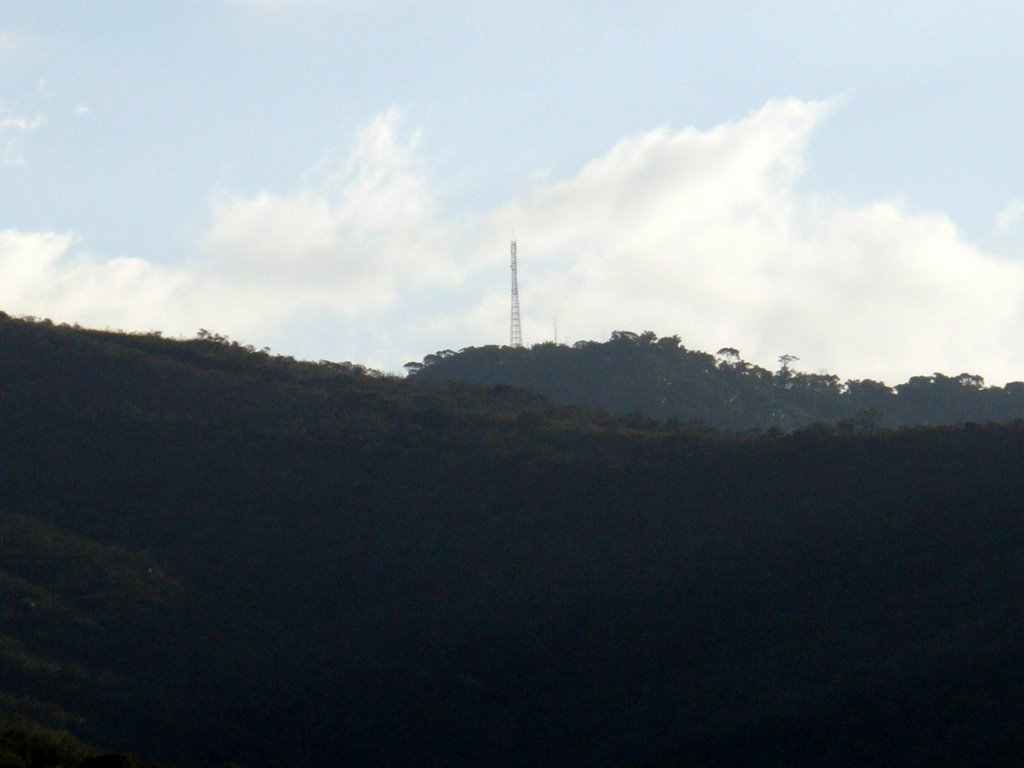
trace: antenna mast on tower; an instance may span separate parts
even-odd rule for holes
[[[513,347],[522,347],[522,340],[517,273],[517,245],[515,240],[511,240],[511,316],[510,345]]]

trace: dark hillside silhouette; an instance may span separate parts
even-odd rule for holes
[[[251,349],[209,332],[189,341],[78,329],[0,317],[0,712],[7,721],[67,730],[83,742],[185,765],[537,766],[914,765],[1015,764],[1022,751],[1024,632],[1024,423],[893,429],[812,429],[744,435],[554,403],[522,389],[387,377],[348,363],[304,363]],[[596,346],[585,353],[662,357],[672,378],[679,344],[637,339]],[[713,393],[722,366],[686,352],[689,376]],[[575,354],[555,346],[533,354]]]
[[[410,378],[425,381],[458,381],[529,388],[560,403],[599,407],[620,414],[639,413],[654,417],[701,422],[720,428],[739,430],[776,428],[790,431],[814,423],[831,424],[844,431],[861,431],[882,426],[936,425],[972,421],[1007,421],[1024,417],[1024,382],[1014,382],[1002,387],[985,387],[982,379],[974,374],[916,376],[894,388],[873,380],[841,381],[834,375],[804,373],[795,368],[796,356],[783,355],[775,372],[744,362],[735,348],[721,348],[716,355],[686,349],[677,336],[659,338],[653,333],[617,332],[606,343],[578,342],[571,347],[552,343],[523,348],[490,346],[438,352],[406,366]]]

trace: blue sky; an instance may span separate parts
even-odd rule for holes
[[[616,328],[679,335],[690,348],[738,347],[747,359],[771,367],[784,352],[800,356],[799,368],[896,382],[916,373],[971,371],[995,383],[1024,378],[1024,155],[1021,151],[1024,110],[1024,8],[1011,2],[791,2],[787,3],[433,2],[426,0],[182,0],[178,2],[6,0],[0,14],[0,309],[86,325],[192,336],[200,326],[301,358],[349,359],[392,370],[437,349],[505,342],[508,334],[508,239],[518,239],[524,335],[528,342],[550,340],[556,317],[560,340],[604,339]]]

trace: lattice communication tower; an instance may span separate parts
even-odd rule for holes
[[[522,339],[517,272],[517,244],[515,240],[511,240],[511,314],[510,345],[513,347],[522,347]]]

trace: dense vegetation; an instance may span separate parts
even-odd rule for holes
[[[803,373],[795,367],[798,357],[784,355],[776,372],[743,361],[735,348],[723,348],[715,355],[686,349],[677,337],[658,338],[652,331],[639,334],[619,330],[606,342],[577,342],[573,347],[551,343],[519,348],[491,346],[439,351],[407,366],[410,376],[421,381],[460,381],[520,387],[538,392],[560,403],[601,407],[616,414],[640,413],[654,417],[703,422],[719,428],[742,430],[775,428],[786,430],[827,423],[847,431],[883,427],[945,424],[968,421],[1007,421],[1024,417],[1024,382],[1012,382],[1003,387],[985,387],[982,377],[973,374],[916,376],[894,387],[872,380],[840,380],[836,375]]]
[[[810,430],[738,435],[554,404],[521,389],[394,379],[346,363],[298,363],[206,333],[191,341],[91,331],[0,317],[0,681],[0,708],[5,720],[66,729],[85,742],[182,764],[535,766],[1013,764],[1024,746],[1024,610],[1023,423],[886,430]]]
[[[152,764],[144,763],[135,756],[121,753],[107,753],[84,746],[68,733],[39,727],[14,726],[9,724],[0,726],[0,768],[86,768],[157,768]]]

